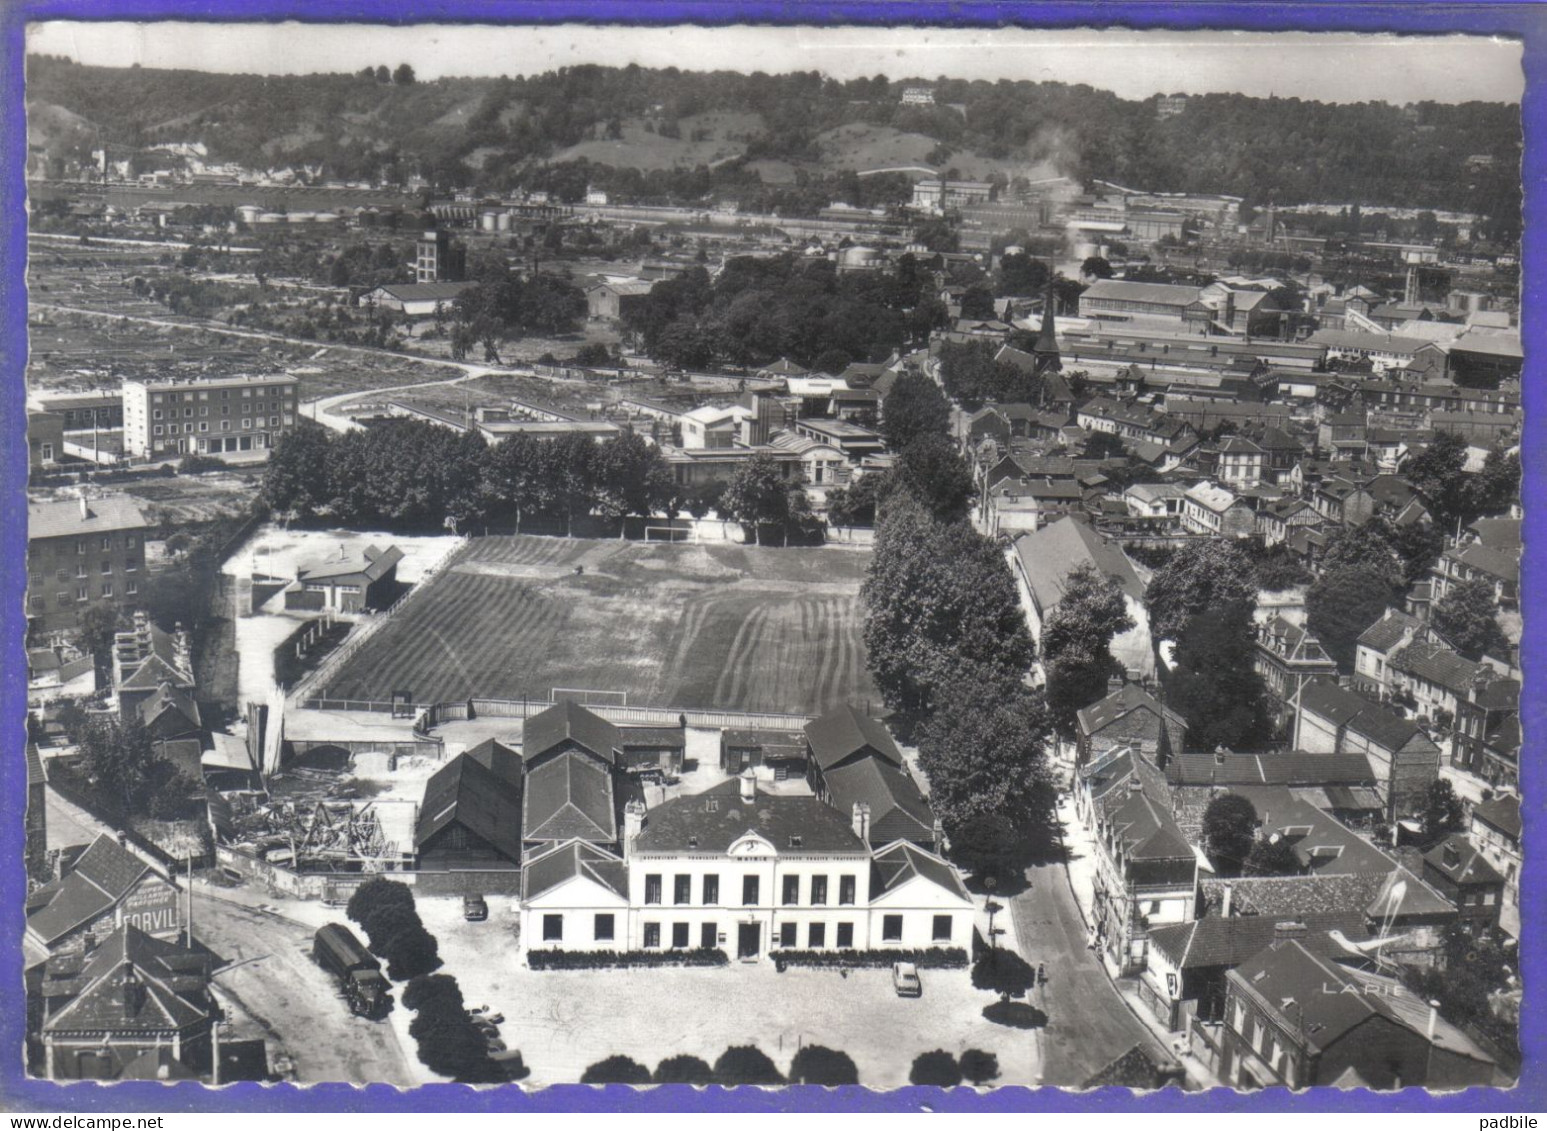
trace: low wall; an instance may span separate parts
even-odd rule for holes
[[[583,697],[571,697],[602,718],[619,725],[654,726],[679,726],[731,729],[799,730],[815,717],[807,714],[761,713],[703,710],[648,706],[626,706],[584,702]],[[412,705],[416,715],[414,731],[422,736],[441,723],[480,717],[526,719],[551,707],[552,703],[546,700],[505,700],[471,699],[445,703]],[[300,709],[390,713],[393,705],[387,701],[363,700],[342,700],[308,697],[299,702]],[[366,744],[357,745],[384,750],[389,744]],[[311,742],[313,746],[330,744],[323,742]]]

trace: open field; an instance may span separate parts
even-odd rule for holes
[[[848,701],[875,703],[879,699],[864,664],[858,589],[869,556],[846,550],[676,545],[521,536],[478,539],[325,682],[329,698],[388,699],[394,690],[408,690],[418,703],[471,697],[546,698],[554,687],[628,691],[630,704],[813,714]]]

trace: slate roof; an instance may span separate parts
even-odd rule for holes
[[[144,861],[104,832],[98,836],[79,857],[71,871],[59,879],[42,886],[28,897],[27,931],[47,946],[94,919],[113,906],[146,874],[154,870]]]
[[[1374,784],[1375,777],[1365,756],[1357,753],[1314,753],[1299,751],[1266,754],[1190,751],[1173,755],[1165,769],[1167,780],[1175,786],[1279,785],[1284,786],[1359,785]]]
[[[1475,533],[1483,545],[1502,552],[1518,552],[1522,545],[1522,521],[1518,519],[1500,518],[1484,518],[1476,521],[1466,529]]]
[[[382,550],[374,546],[367,546],[358,554],[350,554],[313,560],[298,567],[297,576],[299,580],[316,582],[328,579],[362,578],[367,584],[377,581],[403,559],[403,552],[394,545]]]
[[[1159,718],[1168,719],[1178,725],[1185,726],[1185,722],[1179,714],[1165,707],[1138,684],[1125,683],[1123,687],[1091,705],[1077,712],[1077,720],[1080,731],[1086,734],[1095,734],[1134,711],[1140,709],[1148,709]]]
[[[824,771],[842,761],[867,746],[896,767],[903,766],[903,757],[891,735],[881,723],[850,706],[845,705],[807,723],[804,732],[814,757]]]
[[[618,730],[614,725],[579,704],[564,700],[525,721],[523,735],[523,757],[529,762],[568,741],[574,742],[610,763],[614,761],[619,744]]]
[[[1479,820],[1503,833],[1518,843],[1522,832],[1519,797],[1514,795],[1501,795],[1490,800],[1478,803],[1472,809],[1471,814],[1474,820]]]
[[[685,747],[685,735],[682,727],[659,726],[619,726],[619,749],[642,748],[666,748],[681,749]]]
[[[520,864],[522,839],[522,809],[520,789],[473,757],[463,754],[453,759],[433,775],[427,782],[415,832],[415,845],[421,848],[451,824],[457,823],[487,842],[513,863]]]
[[[99,535],[104,533],[145,528],[150,524],[137,502],[124,495],[108,495],[88,499],[86,517],[82,516],[80,501],[76,499],[42,502],[28,502],[28,540],[58,537]]]
[[[527,860],[522,873],[522,899],[532,899],[574,878],[586,878],[623,899],[627,899],[627,869],[622,859],[611,853],[580,840],[574,840],[557,846]]]
[[[1083,564],[1092,563],[1102,575],[1114,577],[1125,594],[1137,601],[1143,599],[1143,586],[1132,564],[1120,547],[1103,539],[1090,525],[1072,516],[1067,516],[1016,541],[1015,551],[1035,600],[1044,614],[1062,600],[1068,575]]]
[[[757,791],[750,805],[740,798],[740,780],[732,779],[703,793],[676,798],[648,811],[644,829],[635,842],[635,854],[714,853],[727,851],[733,843],[749,832],[760,835],[782,855],[849,853],[864,855],[869,849],[853,832],[850,816],[810,796],[775,795]]]
[[[143,724],[150,727],[162,716],[170,712],[177,712],[195,731],[203,726],[199,707],[193,696],[169,683],[162,683],[155,693],[139,705],[138,713]]]
[[[527,772],[522,811],[523,838],[528,841],[581,839],[608,843],[617,840],[617,818],[611,770],[578,752],[567,751]]]
[[[414,302],[451,300],[477,284],[470,282],[435,282],[433,283],[396,283],[384,284],[376,288],[404,302]]]
[[[1452,882],[1461,885],[1491,883],[1502,884],[1505,878],[1467,837],[1461,834],[1452,834],[1422,855],[1427,867],[1431,867]]]
[[[1301,694],[1301,709],[1329,720],[1339,727],[1347,726],[1349,730],[1390,751],[1400,750],[1423,733],[1417,724],[1326,679],[1318,678],[1308,682]]]
[[[912,778],[902,770],[880,759],[868,757],[824,771],[823,777],[832,805],[840,815],[851,814],[854,803],[870,805],[870,826],[869,839],[872,844],[884,844],[901,839],[918,839],[933,840],[934,813]]]
[[[1396,979],[1351,968],[1315,954],[1297,940],[1275,942],[1236,969],[1232,976],[1278,1016],[1292,1021],[1309,1045],[1323,1052],[1375,1017],[1382,1017],[1423,1037],[1430,1025],[1430,1006]],[[1441,1018],[1435,1022],[1432,1044],[1453,1054],[1489,1064],[1493,1060],[1459,1029]]]
[[[1232,888],[1232,914],[1287,919],[1320,913],[1357,912],[1380,920],[1386,917],[1388,894],[1398,881],[1404,883],[1395,918],[1411,916],[1453,919],[1456,910],[1428,885],[1399,865],[1387,874],[1369,873],[1316,874],[1284,877],[1200,878],[1200,905],[1204,916],[1220,916],[1225,888]]]
[[[1384,654],[1401,643],[1405,635],[1422,628],[1423,622],[1398,609],[1388,608],[1381,618],[1364,631],[1358,638],[1357,643]]]
[[[1154,1089],[1166,1066],[1159,1065],[1142,1044],[1137,1044],[1080,1084],[1082,1089],[1109,1087],[1119,1087],[1142,1091]]]
[[[523,785],[522,757],[516,750],[494,738],[490,738],[465,751],[463,756],[482,765],[519,792]]]
[[[1095,282],[1081,294],[1081,299],[1126,301],[1185,306],[1199,301],[1200,288],[1182,285],[1125,281],[1125,280],[1108,279]]]
[[[1346,937],[1357,940],[1367,936],[1367,923],[1362,913],[1355,911],[1333,911],[1281,920],[1263,916],[1210,917],[1150,929],[1151,946],[1181,970],[1239,966],[1275,940],[1278,928],[1282,923],[1292,922],[1305,928],[1305,934],[1297,936],[1302,944],[1318,953],[1342,951],[1326,936],[1329,930],[1338,930]]]
[[[1288,842],[1301,866],[1308,874],[1325,875],[1360,874],[1388,875],[1397,864],[1393,859],[1327,813],[1292,795],[1286,789],[1280,797],[1253,799],[1261,820],[1260,834],[1277,835]]]
[[[150,936],[128,924],[115,930],[87,959],[79,979],[85,987],[43,1024],[46,1033],[106,1032],[121,1036],[143,1033],[173,1033],[202,1022],[209,1015],[203,1001],[208,983],[208,957]],[[125,993],[125,983],[131,979],[143,986],[143,996]]]
[[[1468,660],[1443,645],[1416,641],[1394,653],[1390,661],[1394,668],[1464,696],[1470,693],[1480,674],[1491,671],[1485,666]]]
[[[1447,549],[1443,555],[1491,576],[1510,582],[1518,582],[1520,567],[1519,552],[1508,552],[1495,549],[1479,542],[1457,549]]]
[[[970,902],[970,897],[957,872],[945,860],[910,843],[894,843],[877,852],[872,860],[869,899],[874,900],[888,892],[895,890],[915,878],[924,878],[965,902]]]

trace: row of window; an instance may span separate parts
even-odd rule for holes
[[[70,591],[59,591],[56,595],[57,607],[67,607],[72,604],[91,601],[90,587],[82,585],[76,588],[73,600]],[[45,600],[43,594],[32,594],[29,598],[29,608],[36,610],[43,610]],[[100,587],[100,598],[112,598],[115,594],[113,582],[103,582]],[[131,580],[125,583],[124,592],[125,596],[136,596],[138,592],[137,581]]]
[[[177,424],[157,425],[152,426],[152,435],[162,437],[164,428],[167,435],[177,435]],[[280,416],[256,417],[257,427],[262,428],[266,419],[269,427],[280,427]],[[219,432],[232,432],[232,421],[221,420]],[[253,427],[253,418],[243,418],[241,422],[241,429],[246,430]],[[199,421],[197,432],[205,433],[209,431],[209,421]],[[183,432],[190,435],[196,430],[193,423],[183,424]],[[286,423],[293,422],[286,416]]]
[[[808,903],[812,906],[823,906],[829,903],[829,877],[825,875],[812,875],[809,882]],[[673,905],[692,905],[692,875],[678,874],[673,877]],[[707,874],[701,878],[701,903],[707,907],[720,904],[719,875]],[[787,874],[782,877],[781,901],[782,905],[798,905],[800,901],[801,876]],[[659,874],[646,874],[644,903],[660,905],[663,901],[663,876]],[[742,906],[757,906],[760,901],[760,876],[744,875],[742,885]],[[839,876],[838,905],[855,905],[857,896],[857,878],[852,875]]]
[[[564,938],[564,914],[549,913],[542,916],[542,940],[547,943],[562,942]],[[592,939],[598,942],[615,942],[615,916],[609,912],[594,915]],[[888,942],[902,942],[903,918],[899,913],[882,916],[882,939]],[[939,945],[952,941],[952,916],[935,914],[932,923],[932,940]],[[691,923],[671,922],[671,949],[688,949],[692,944]],[[807,924],[806,945],[807,949],[824,949],[827,945],[827,923],[814,922]],[[854,924],[850,922],[834,923],[834,947],[841,949],[852,949],[854,945]],[[797,922],[783,922],[778,927],[778,946],[790,949],[800,946]],[[642,924],[644,949],[659,949],[662,944],[662,922],[648,921]],[[717,923],[700,923],[698,946],[708,950],[722,944]]]
[[[93,540],[88,538],[80,538],[75,541],[75,551],[78,556],[88,554],[90,545]],[[104,535],[98,540],[101,552],[107,552],[112,551],[114,540],[112,535]],[[138,544],[138,536],[134,534],[125,534],[123,544],[125,549],[135,549]]]
[[[212,398],[210,389],[185,392],[152,393],[151,400],[153,404],[176,403],[185,400],[207,401]],[[295,395],[295,387],[287,387],[241,388],[241,398],[248,399],[255,397],[278,397],[282,395],[293,399]],[[218,395],[217,400],[231,400],[231,389],[214,390]]]
[[[78,563],[73,576],[77,579],[84,579],[89,575],[85,563]],[[100,563],[100,573],[104,575],[110,575],[113,571],[112,561],[104,558]],[[38,570],[30,572],[31,584],[38,585],[44,581],[44,571]],[[138,560],[130,558],[124,564],[124,571],[129,573],[136,572],[138,568]],[[71,574],[68,568],[62,567],[56,571],[56,580],[63,581],[70,579]]]
[[[155,409],[152,413],[152,421],[160,421],[164,419],[177,420],[177,410],[167,410],[164,418],[163,410]],[[246,407],[246,411],[257,414],[265,414],[269,412],[271,406],[266,403],[258,403]],[[190,407],[183,410],[183,417],[190,419],[195,416],[194,409]],[[210,415],[208,406],[200,408],[197,415],[202,418]],[[226,416],[231,415],[230,406],[221,406],[221,415]],[[282,406],[277,402],[271,407],[276,411],[280,410]]]

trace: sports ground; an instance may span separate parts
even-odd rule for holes
[[[394,691],[408,691],[415,702],[445,702],[464,698],[547,699],[555,688],[626,692],[628,705],[814,714],[843,703],[879,703],[862,651],[860,588],[869,552],[834,548],[771,548],[515,536],[475,539],[324,682],[328,699],[388,699]]]

